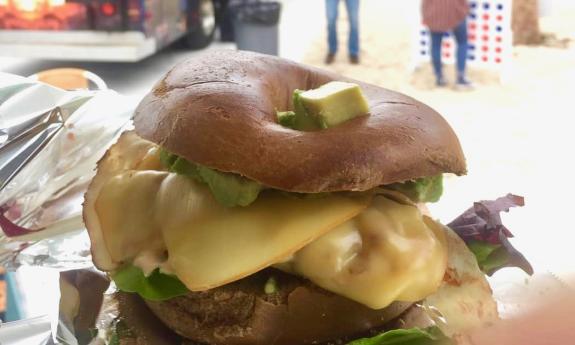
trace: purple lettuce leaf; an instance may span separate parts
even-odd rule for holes
[[[533,268],[527,259],[516,249],[513,246],[508,239],[514,236],[502,223],[500,213],[503,211],[508,212],[511,207],[524,206],[524,197],[508,194],[506,196],[493,200],[487,200],[475,202],[473,206],[466,211],[447,225],[461,237],[476,256],[479,266],[487,275],[491,275],[500,269],[506,267],[518,267],[530,275],[533,275]]]

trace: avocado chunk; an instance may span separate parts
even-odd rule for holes
[[[391,189],[396,190],[404,194],[415,202],[437,202],[440,198],[443,192],[443,175],[439,175],[420,178],[401,183],[396,183],[386,186]]]
[[[276,112],[279,124],[285,127],[295,129],[296,127],[295,123],[296,119],[296,115],[294,111],[278,111]]]
[[[184,175],[208,186],[216,200],[227,207],[242,206],[247,206],[256,200],[263,187],[260,183],[253,181],[239,175],[231,173],[220,172],[201,165],[190,162],[163,149],[160,152],[160,159],[163,164],[169,171]]]
[[[207,184],[215,197],[220,203],[227,207],[240,206],[247,206],[257,199],[257,197],[262,188],[261,184],[238,175],[219,172],[203,166],[197,165],[197,171],[203,182]]]
[[[297,93],[297,101],[305,110],[305,114],[315,120],[321,128],[333,127],[358,116],[369,114],[369,109],[367,101],[362,92],[358,84],[337,81],[333,81],[323,85],[316,89],[301,92]],[[299,113],[297,108],[295,108],[296,118]],[[294,92],[294,107],[296,97]]]
[[[294,109],[294,113],[293,126],[291,128],[303,131],[311,131],[318,130],[322,128],[316,118],[309,115],[307,111],[301,98],[301,94],[305,92],[301,90],[294,90],[292,97],[292,101]]]

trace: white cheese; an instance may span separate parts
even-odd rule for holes
[[[359,193],[354,196],[333,194],[322,198],[307,198],[291,197],[275,191],[264,191],[253,204],[246,207],[227,208],[217,202],[207,187],[185,176],[163,171],[159,162],[157,146],[131,133],[123,135],[100,164],[98,174],[88,193],[85,211],[96,264],[102,269],[111,270],[124,263],[133,263],[149,274],[156,268],[175,274],[190,290],[199,291],[217,287],[242,278],[274,264],[286,270],[307,277],[319,286],[374,308],[383,308],[395,300],[412,301],[423,299],[437,289],[444,275],[447,255],[443,230],[403,196],[386,194],[375,196]]]
[[[368,209],[353,219],[341,225],[294,254],[292,260],[276,266],[281,269],[304,276],[325,289],[347,297],[375,309],[383,308],[394,301],[419,301],[435,291],[441,282],[445,271],[447,257],[444,234],[440,226],[427,217],[422,215],[416,206],[399,203],[383,196],[376,196]]]

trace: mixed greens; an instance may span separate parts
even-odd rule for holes
[[[486,275],[491,275],[500,269],[506,267],[519,267],[529,275],[533,275],[533,269],[531,265],[523,255],[516,249],[513,246],[508,239],[514,236],[502,223],[500,213],[503,211],[508,212],[511,207],[524,206],[524,198],[513,194],[509,194],[494,200],[486,200],[475,202],[473,206],[451,222],[447,226],[454,230],[466,243],[471,251],[475,254],[479,266]]]
[[[449,345],[454,344],[450,339],[443,334],[439,328],[434,327],[423,329],[418,328],[402,329],[396,329],[382,333],[370,338],[364,338],[353,341],[346,345]]]
[[[177,277],[161,273],[158,269],[154,270],[149,276],[145,276],[141,269],[132,265],[127,265],[113,273],[112,278],[117,286],[121,291],[138,293],[142,297],[149,300],[156,301],[166,300],[175,297],[187,294],[189,291],[186,287]]]

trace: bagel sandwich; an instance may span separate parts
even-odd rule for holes
[[[246,52],[216,51],[185,61],[168,72],[138,106],[134,116],[134,130],[123,133],[98,164],[97,172],[84,199],[84,220],[90,236],[94,264],[109,275],[119,289],[118,298],[127,311],[126,323],[140,344],[178,343],[216,345],[387,344],[380,339],[394,338],[397,344],[459,342],[467,330],[488,324],[497,319],[497,307],[484,274],[509,265],[531,268],[506,239],[512,235],[499,222],[470,220],[498,219],[498,212],[523,202],[511,195],[486,206],[484,215],[471,209],[449,227],[438,222],[427,211],[425,203],[440,199],[443,173],[466,174],[465,159],[457,137],[446,121],[433,109],[405,95],[275,57]],[[150,323],[162,329],[154,334]],[[490,254],[499,253],[496,261]]]

